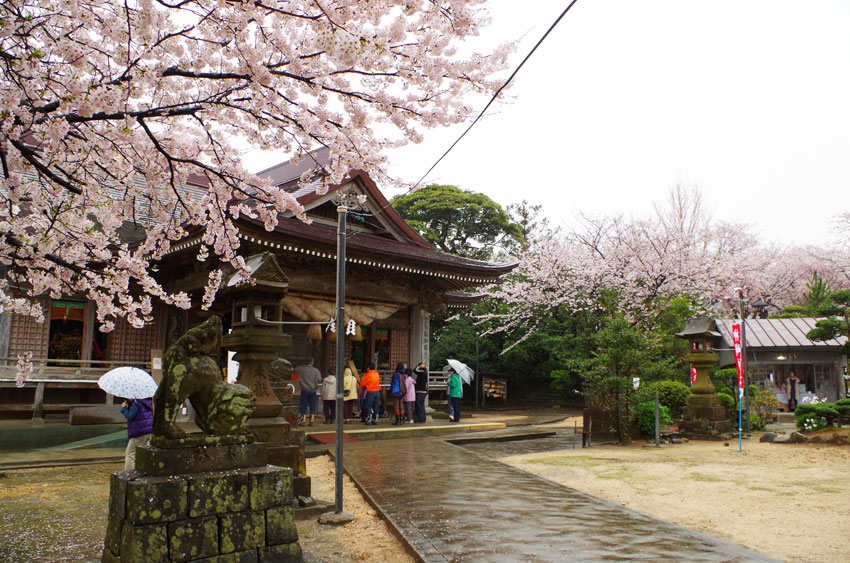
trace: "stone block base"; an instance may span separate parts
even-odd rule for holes
[[[140,563],[197,561],[222,562],[301,562],[302,554],[298,541],[292,498],[293,481],[291,469],[269,465],[244,469],[164,476],[149,476],[139,471],[129,471],[111,474],[109,516],[102,561]]]
[[[210,471],[220,471],[258,466],[267,463],[267,450],[265,444],[257,443],[199,447],[173,448],[159,448],[152,446],[144,446],[137,449],[136,469],[151,476],[177,475]]]
[[[287,444],[291,443],[290,434],[290,424],[284,417],[276,417],[274,418],[249,418],[246,424],[248,429],[256,438],[260,442]]]
[[[688,406],[683,409],[683,419],[679,427],[684,436],[695,439],[724,439],[730,437],[733,430],[733,423],[726,418],[726,412],[717,394],[700,394],[692,394],[688,399]]]

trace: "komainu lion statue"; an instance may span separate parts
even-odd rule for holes
[[[188,398],[196,413],[195,423],[207,434],[220,437],[230,437],[245,436],[245,421],[254,410],[254,397],[246,386],[224,382],[217,364],[209,355],[217,349],[222,336],[222,325],[219,316],[212,316],[202,324],[189,330],[172,345],[165,354],[163,365],[163,378],[154,397],[154,441],[181,441],[189,436],[176,425],[176,418],[183,403]]]

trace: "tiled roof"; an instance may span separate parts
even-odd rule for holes
[[[289,183],[300,178],[301,174],[308,170],[324,167],[329,163],[329,149],[325,147],[312,152],[298,163],[292,163],[292,161],[287,161],[271,167],[256,174],[261,177],[269,177],[273,185],[278,186]],[[305,194],[300,194],[295,196],[298,197]]]
[[[518,263],[496,263],[471,259],[443,253],[431,247],[425,247],[359,232],[356,236],[350,236],[347,240],[347,247],[350,253],[364,252],[368,256],[381,255],[393,257],[403,257],[416,261],[426,261],[431,264],[470,270],[480,274],[501,275],[509,272],[515,268]],[[283,234],[300,238],[313,243],[326,245],[330,251],[335,248],[337,237],[336,228],[315,223],[307,224],[295,218],[286,218],[280,220],[274,231]],[[239,222],[252,223],[259,228],[262,224],[256,220],[240,217]]]
[[[751,348],[778,348],[839,347],[848,340],[844,337],[822,341],[813,341],[807,338],[806,334],[815,327],[818,318],[785,318],[781,319],[746,319],[746,347]],[[716,324],[721,333],[725,342],[731,346],[732,338],[731,330],[733,324],[741,323],[739,319],[716,319]]]

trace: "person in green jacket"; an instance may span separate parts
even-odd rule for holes
[[[449,368],[449,378],[447,382],[450,416],[449,421],[455,423],[459,422],[460,416],[460,400],[462,396],[462,383],[460,377],[453,368]]]

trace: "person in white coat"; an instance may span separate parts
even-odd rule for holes
[[[334,371],[332,369],[322,381],[321,386],[321,395],[323,402],[323,410],[325,422],[331,424],[335,423],[337,385]]]

